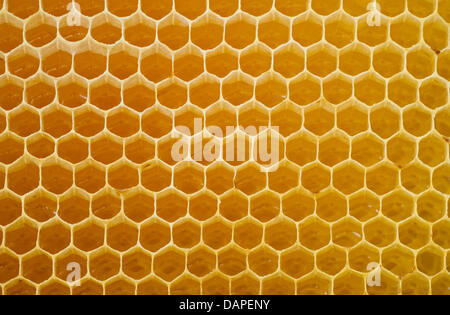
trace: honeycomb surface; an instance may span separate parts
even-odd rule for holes
[[[449,28],[450,0],[379,0],[378,24],[371,23],[370,0],[74,0],[82,13],[74,17],[68,9],[72,0],[0,0],[0,294],[450,294],[450,165],[449,154],[450,120],[449,90],[450,70]],[[243,141],[244,147],[273,138],[279,139],[278,168],[269,170],[248,151],[240,160],[227,157],[199,161],[193,158],[196,143],[223,145]],[[220,137],[202,131],[188,138],[198,120],[202,127],[233,127]],[[190,151],[183,161],[174,160],[170,149],[184,138]],[[74,265],[79,267],[80,280],[75,284],[66,280]],[[378,285],[369,285],[372,263],[378,268]],[[251,132],[248,126],[280,127],[276,130]]]

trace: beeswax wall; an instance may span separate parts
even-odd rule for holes
[[[450,294],[450,165],[449,154],[450,120],[449,90],[450,70],[449,30],[450,0],[378,0],[379,11],[366,0],[74,0],[82,14],[69,13],[70,0],[0,0],[0,294]],[[224,158],[194,160],[195,144],[202,139],[203,146],[214,142],[219,151],[228,143],[244,142],[244,159]],[[277,168],[268,170],[249,148],[256,140],[278,138]],[[203,130],[192,137],[196,120],[203,127],[232,127],[221,138]],[[190,149],[182,161],[175,160],[170,152],[179,140]],[[267,126],[274,130],[250,132],[249,126]],[[81,280],[74,284],[68,277],[78,270]]]

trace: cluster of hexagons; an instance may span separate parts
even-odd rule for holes
[[[377,0],[381,11],[379,25],[371,26],[368,11],[371,0],[75,0],[80,19],[73,26],[72,0],[0,0],[0,241],[0,294],[441,294],[450,294],[450,162],[449,153],[450,123],[449,87],[450,75],[450,49],[448,45],[450,10],[449,0]],[[250,148],[277,137],[279,168],[269,173]],[[196,152],[214,144],[219,151],[242,140],[244,153],[236,162],[236,155],[208,160],[195,160]],[[171,149],[181,139],[190,149],[186,161],[175,161]],[[367,286],[371,263],[381,264],[381,286]],[[66,281],[73,263],[80,265],[81,286],[72,286]],[[198,122],[201,128],[218,126],[223,137],[195,129]],[[249,127],[277,128],[269,131]]]

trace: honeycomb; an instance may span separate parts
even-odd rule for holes
[[[0,294],[174,294],[409,294],[450,294],[450,163],[449,42],[450,0],[361,0],[74,0],[0,0]],[[251,151],[255,143],[277,139],[277,168],[270,168]],[[173,158],[172,149],[179,142],[188,149],[182,161]],[[214,159],[194,159],[207,146],[216,148]],[[225,146],[241,142],[239,150],[224,157]],[[371,263],[376,265],[378,284],[371,284]],[[207,131],[211,126],[223,132],[221,137]],[[69,280],[71,271],[78,271],[76,280]]]

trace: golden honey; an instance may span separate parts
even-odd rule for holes
[[[449,94],[450,66],[449,34],[450,0],[307,0],[73,0],[0,0],[0,294],[242,294],[450,294],[450,165],[449,161],[450,115]],[[267,141],[277,145],[265,153],[276,160],[276,168],[270,168],[255,148]],[[181,162],[173,156],[173,147],[185,148]],[[202,159],[208,149],[215,158]],[[379,281],[373,286],[374,267]]]

